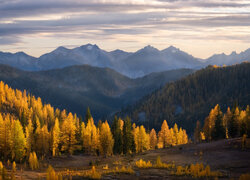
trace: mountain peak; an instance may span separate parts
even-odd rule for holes
[[[236,51],[234,51],[230,54],[233,55],[237,55]]]
[[[63,46],[59,46],[59,47],[54,50],[56,51],[67,51],[68,49]]]
[[[141,52],[141,51],[150,53],[154,52],[158,52],[160,51],[156,48],[150,45],[146,46],[142,49],[137,52]]]
[[[171,45],[172,46],[170,46],[167,48],[161,51],[165,52],[168,52],[175,53],[181,50],[179,50],[179,49]]]
[[[94,45],[89,43],[88,44],[80,46],[81,49],[85,49],[90,51],[91,50],[96,49],[100,49],[95,43]]]

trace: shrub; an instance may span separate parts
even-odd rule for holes
[[[107,163],[103,168],[104,170],[108,170],[109,168]]]
[[[47,173],[46,180],[62,180],[62,176],[54,171],[53,167],[50,165],[49,166],[47,170]]]
[[[204,167],[202,163],[201,164],[197,163],[198,164],[191,164],[190,166],[186,166],[185,168],[181,166],[177,166],[176,173],[173,174],[180,176],[185,175],[189,175],[196,178],[205,177],[214,177],[221,176],[221,173],[217,171],[212,171],[211,172],[210,167],[208,164],[204,170]]]
[[[92,168],[87,175],[90,179],[100,179],[101,178],[101,174],[98,172],[96,170],[95,166],[92,166]]]
[[[173,168],[176,166],[172,163],[173,164],[167,164],[162,162],[160,156],[158,156],[156,162],[157,163],[153,166],[156,168],[167,168],[168,169]]]
[[[152,165],[150,161],[147,162],[142,160],[141,158],[139,161],[136,161],[136,166],[139,168],[148,168],[152,167]]]
[[[239,178],[239,180],[249,180],[250,178],[250,173],[246,173],[248,174],[242,174]]]

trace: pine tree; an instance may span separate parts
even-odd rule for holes
[[[61,137],[62,147],[62,151],[64,151],[72,155],[75,149],[76,139],[75,135],[76,133],[76,126],[73,117],[74,116],[70,113],[69,112],[67,119],[64,120],[62,124],[61,131]]]
[[[104,124],[103,122],[100,129],[99,143],[100,141],[99,145],[99,149],[101,154],[104,155],[112,155],[113,153],[114,140],[108,123],[107,120]]]
[[[196,123],[196,127],[194,131],[194,141],[197,143],[201,142],[201,133],[200,135],[201,131],[201,128],[200,121],[197,121]]]
[[[236,107],[232,114],[232,116],[229,120],[228,125],[228,132],[229,136],[233,138],[237,136],[239,131],[239,124],[238,119],[239,115],[239,111],[238,107]]]
[[[223,115],[220,109],[220,106],[218,105],[216,105],[215,109],[214,107],[215,119],[215,124],[213,129],[212,130],[212,137],[214,140],[223,139],[225,138],[226,132],[225,134],[225,129],[223,125]]]
[[[155,149],[157,146],[157,137],[156,133],[154,129],[152,129],[150,133],[150,147],[151,149]]]
[[[246,124],[247,134],[249,138],[250,136],[250,106],[248,105],[246,109]]]
[[[56,118],[53,130],[52,131],[52,155],[54,156],[58,156],[59,152],[60,135],[60,131],[59,122],[58,118]]]
[[[89,121],[92,117],[93,118],[90,111],[90,110],[89,106],[86,111],[85,120],[86,124],[88,123],[88,119]]]
[[[114,153],[121,154],[122,154],[123,150],[122,132],[123,128],[123,122],[120,118],[118,121],[118,117],[117,119],[116,115],[113,121],[112,128],[112,132],[114,139]]]
[[[133,148],[133,139],[132,130],[131,119],[127,116],[124,123],[123,132],[123,153],[126,154],[132,152]]]

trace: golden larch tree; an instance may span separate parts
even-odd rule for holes
[[[55,122],[52,132],[52,155],[54,156],[58,156],[59,152],[60,136],[60,130],[59,121],[57,117],[55,120]]]
[[[112,155],[113,153],[114,140],[108,123],[107,121],[103,123],[102,124],[100,130],[99,143],[100,141],[99,146],[99,150],[102,155]]]
[[[72,113],[69,113],[66,119],[65,118],[62,124],[61,131],[61,132],[62,151],[64,151],[72,155],[75,149],[76,139],[75,134],[76,136],[76,126],[73,117]]]
[[[149,134],[150,138],[150,147],[151,149],[155,149],[157,145],[157,137],[156,132],[153,128],[150,132],[150,136]]]
[[[158,147],[160,148],[164,148],[170,145],[171,143],[170,132],[169,127],[166,120],[164,120],[162,124],[161,129],[158,134]]]

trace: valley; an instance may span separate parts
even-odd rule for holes
[[[136,167],[135,162],[141,159],[154,163],[159,155],[163,163],[172,164],[172,163],[176,166],[184,166],[203,162],[204,166],[209,165],[212,171],[218,171],[222,173],[221,177],[218,179],[238,179],[243,174],[250,171],[250,141],[248,138],[248,149],[241,150],[241,138],[237,138],[235,139],[221,140],[216,142],[196,144],[192,144],[182,145],[165,149],[152,150],[134,155],[122,156],[101,157],[81,155],[76,155],[68,157],[64,156],[56,158],[44,160],[43,164],[51,164],[58,173],[66,174],[66,177],[74,179],[81,179],[85,177],[77,175],[89,170],[91,169],[91,161],[95,166],[97,171],[102,173],[102,179],[194,179],[190,176],[186,175],[179,176],[173,175],[170,173],[177,170],[174,168],[167,169],[155,168],[147,168],[145,169]],[[17,173],[17,177],[22,177],[25,179],[34,179],[39,177],[41,178],[46,176],[46,168],[41,168],[41,170],[33,171],[25,170],[22,172],[18,170]],[[132,174],[126,173],[105,173],[117,167],[121,168],[123,166],[127,167],[131,166],[134,172]],[[207,179],[214,179],[212,176]],[[104,167],[109,167],[105,171]]]
[[[46,71],[30,72],[20,70],[4,65],[0,65],[0,81],[3,81],[12,87],[17,88],[21,90],[25,90],[29,93],[42,98],[44,102],[48,103],[62,110],[66,109],[71,112],[76,113],[80,116],[84,116],[88,106],[93,112],[93,117],[97,120],[106,118],[125,107],[134,103],[144,96],[158,89],[166,83],[171,82],[186,76],[194,72],[194,70],[188,69],[182,69],[166,71],[165,72],[153,73],[142,78],[132,79],[120,74],[113,70],[108,68],[100,68],[87,65],[82,65]]]

